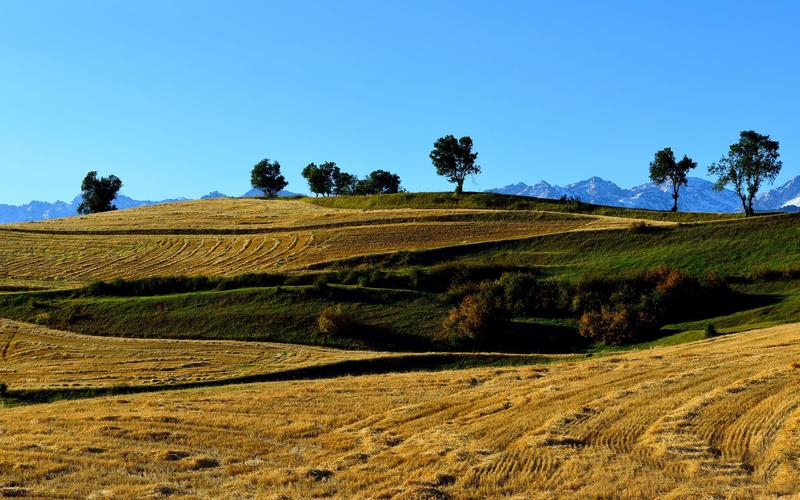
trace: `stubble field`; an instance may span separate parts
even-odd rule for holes
[[[386,252],[432,248],[462,244],[520,238],[573,231],[621,228],[630,226],[632,219],[529,211],[473,210],[362,210],[326,208],[300,201],[229,200],[223,199],[160,205],[89,216],[3,226],[0,230],[0,284],[33,283],[45,286],[67,286],[97,280],[124,279],[182,275],[231,276],[248,273],[302,270],[310,265],[342,258]]]
[[[477,498],[500,495],[538,498],[627,496],[636,498],[737,497],[791,495],[800,493],[800,367],[800,332],[795,324],[680,346],[636,352],[578,362],[519,368],[493,368],[247,385],[83,400],[8,409],[0,413],[0,475],[5,492],[40,496],[93,497],[172,494],[205,497],[274,497]]]

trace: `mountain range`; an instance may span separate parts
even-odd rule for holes
[[[81,201],[81,196],[77,196],[70,202],[59,201],[53,202],[33,201],[23,205],[16,205],[0,204],[0,223],[23,222],[64,217],[77,215],[77,208]],[[124,195],[118,195],[114,202],[118,209],[124,209],[148,205],[179,201],[185,201],[189,198],[178,198],[155,201],[149,200],[136,200]],[[201,197],[201,199],[228,197],[218,191],[214,191]],[[241,197],[254,197],[264,195],[260,190],[254,189],[246,193]],[[297,196],[295,192],[281,191],[278,196]]]
[[[589,203],[614,206],[660,210],[667,210],[672,207],[671,186],[663,184],[648,183],[625,189],[612,182],[595,176],[588,179],[563,186],[551,185],[543,180],[531,186],[521,182],[503,187],[488,190],[488,192],[554,199],[565,197],[576,199]],[[690,177],[687,185],[681,188],[678,204],[680,211],[709,212],[738,212],[743,210],[737,194],[730,190],[715,191],[713,182],[700,178]],[[796,176],[784,184],[769,191],[758,195],[754,203],[756,209],[762,211],[800,211],[800,176]]]
[[[522,182],[488,190],[488,192],[552,199],[567,197],[589,203],[614,206],[660,210],[667,210],[672,207],[671,191],[669,185],[648,183],[625,189],[610,181],[595,176],[588,179],[563,186],[552,185],[543,180],[531,186]],[[713,182],[692,176],[681,190],[678,204],[681,211],[709,212],[739,212],[742,208],[738,196],[730,190],[715,191]],[[23,205],[10,205],[0,204],[0,223],[31,221],[71,216],[75,215],[82,197],[78,196],[69,202],[59,201],[53,202],[33,201]],[[755,202],[756,209],[762,211],[800,211],[800,176],[796,176],[784,184],[759,195]],[[177,201],[184,201],[188,198],[180,198],[155,201],[149,200],[137,200],[121,194],[114,202],[119,209]],[[218,191],[213,191],[200,199],[228,197]],[[241,197],[257,197],[264,193],[253,188]],[[295,192],[281,191],[278,196],[297,196]]]

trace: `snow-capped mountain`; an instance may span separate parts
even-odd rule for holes
[[[613,182],[596,177],[563,186],[552,185],[542,180],[531,187],[523,182],[489,190],[489,192],[553,199],[557,199],[565,196],[589,203],[624,207],[668,210],[672,207],[671,187],[666,184],[660,185],[648,183],[626,189],[621,188]],[[679,210],[684,211],[711,212],[737,212],[742,210],[741,203],[737,195],[731,190],[716,191],[712,182],[701,178],[689,177],[687,185],[681,188],[679,199]],[[782,185],[757,197],[755,204],[758,210],[795,210],[800,208],[800,175]]]
[[[755,205],[757,209],[765,210],[776,209],[785,209],[791,207],[800,208],[800,176],[796,176],[781,186],[761,195],[757,197]]]

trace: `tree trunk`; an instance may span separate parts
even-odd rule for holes
[[[671,210],[673,212],[677,212],[678,210],[678,195],[677,193],[673,193],[673,198],[674,202],[673,206]]]
[[[752,196],[748,198],[748,211],[747,215],[749,216],[753,216],[754,215],[753,202],[753,198]]]
[[[745,216],[749,216],[751,215],[748,209],[747,200],[745,196],[740,196],[741,201],[743,206],[743,210],[745,214]]]
[[[463,186],[464,180],[462,179],[457,181],[457,185],[456,188],[455,193],[459,195],[463,192]]]

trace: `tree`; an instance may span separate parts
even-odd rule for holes
[[[314,163],[311,163],[304,168],[301,175],[308,181],[310,191],[316,195],[328,196],[333,190],[333,180],[332,173],[329,167],[330,162],[327,162],[319,166]]]
[[[263,159],[254,166],[251,173],[251,183],[252,187],[262,190],[267,198],[273,198],[283,189],[289,184],[280,172],[280,163],[276,161],[271,163],[269,159]]]
[[[337,166],[333,172],[333,194],[337,195],[346,195],[353,194],[357,188],[358,179],[355,175],[342,171]]]
[[[650,163],[650,178],[653,183],[662,184],[670,180],[672,186],[672,190],[673,206],[671,211],[676,212],[678,209],[678,200],[680,186],[688,184],[687,175],[689,170],[696,168],[697,163],[693,161],[686,155],[678,162],[675,161],[675,157],[671,148],[666,148],[655,153],[654,161]]]
[[[438,175],[446,177],[449,182],[456,183],[456,194],[463,193],[463,183],[467,176],[480,173],[480,166],[475,164],[478,154],[472,152],[472,139],[467,136],[456,139],[452,134],[440,138],[434,143],[434,147],[429,156],[437,170]]]
[[[719,162],[711,165],[708,170],[710,174],[717,175],[718,179],[714,188],[721,191],[727,184],[732,184],[742,203],[743,209],[746,215],[751,217],[754,213],[753,201],[763,182],[773,182],[782,168],[782,163],[779,159],[779,142],[770,139],[769,135],[763,135],[751,130],[740,132],[740,138],[738,142],[730,146],[727,155],[722,157]]]
[[[83,214],[88,214],[116,210],[116,207],[113,202],[122,186],[122,181],[117,177],[113,175],[107,177],[97,178],[97,171],[89,171],[82,182],[81,188],[82,194],[82,200],[77,209],[78,213]]]
[[[388,194],[400,192],[400,177],[396,174],[383,170],[375,170],[366,177],[358,182],[355,188],[355,193],[367,195],[374,194]]]

